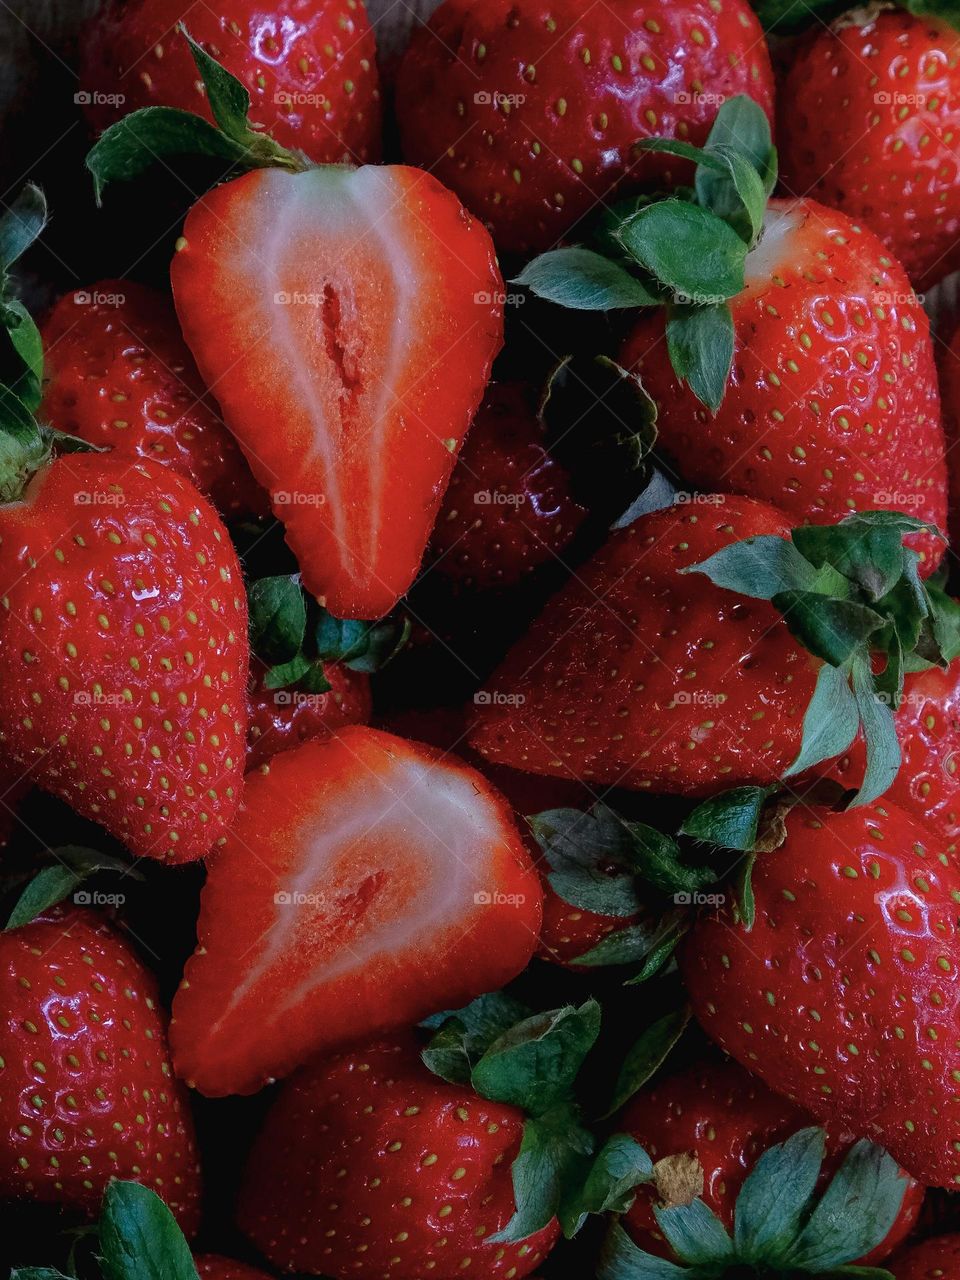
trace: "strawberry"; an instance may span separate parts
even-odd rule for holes
[[[958,165],[952,140],[960,126],[960,34],[948,19],[890,7],[854,9],[828,26],[820,20],[799,46],[782,86],[779,134],[784,185],[790,191],[812,196],[872,229],[920,288],[928,287],[960,265],[960,216],[956,208]]]
[[[182,862],[202,856],[222,836],[238,803],[244,763],[247,612],[235,553],[215,512],[186,479],[155,463],[87,453],[43,463],[30,480],[24,500],[0,506],[0,663],[18,676],[0,685],[0,740],[9,756],[28,771],[33,781],[67,800],[79,813],[102,824],[136,854]]]
[[[45,348],[45,386],[41,412],[57,429],[126,455],[166,463],[193,482],[227,516],[259,515],[266,507],[266,497],[255,483],[243,457],[202,384],[191,355],[183,341],[172,304],[161,293],[131,281],[102,280],[86,289],[66,294],[59,300],[41,330]]]
[[[638,1141],[662,1172],[654,1185],[642,1189],[622,1222],[633,1240],[649,1253],[669,1258],[673,1255],[659,1228],[653,1210],[657,1197],[669,1184],[670,1176],[683,1168],[681,1160],[692,1155],[697,1165],[685,1172],[701,1188],[698,1195],[728,1230],[733,1226],[736,1200],[744,1181],[764,1149],[810,1124],[809,1117],[734,1063],[709,1060],[637,1093],[619,1119],[617,1126]],[[906,1238],[915,1225],[924,1196],[924,1188],[909,1178],[900,1210],[890,1234],[866,1257],[858,1260],[861,1265],[879,1262]],[[828,1133],[824,1181],[838,1168],[854,1139]]]
[[[299,149],[317,163],[376,160],[380,151],[380,109],[375,40],[361,0],[271,0],[265,5],[238,0],[216,9],[182,0],[114,0],[85,27],[80,75],[81,95],[89,121],[98,132],[131,110],[158,105],[192,110],[213,118],[178,22],[186,22],[193,37],[243,83],[253,99],[252,115],[256,128],[267,131],[283,146]]]
[[[768,114],[772,110],[773,74],[759,26],[746,2],[731,0],[721,6],[705,0],[621,0],[587,9],[575,0],[560,0],[546,8],[527,0],[445,0],[426,25],[415,33],[398,75],[397,107],[404,155],[455,190],[469,209],[489,226],[501,251],[526,252],[551,247],[593,209],[619,191],[686,181],[688,166],[669,166],[637,149],[636,142],[656,132],[701,143],[720,103],[733,94],[751,93]]]
[[[954,661],[947,672],[933,669],[905,676],[903,700],[896,713],[897,735],[904,763],[886,794],[888,800],[927,826],[952,853],[960,835],[960,662]],[[864,743],[861,735],[852,747],[824,774],[849,787],[858,786],[864,770]]]
[[[528,389],[519,383],[493,383],[488,389],[444,495],[431,540],[435,561],[432,569],[457,584],[479,590],[519,585],[530,572],[559,558],[583,522],[586,512],[573,495],[571,474],[549,454],[545,446],[545,430],[536,415]]]
[[[194,1260],[200,1280],[271,1280],[266,1272],[229,1258],[212,1254],[195,1255]]]
[[[238,1223],[275,1267],[364,1279],[388,1274],[396,1280],[417,1280],[422,1275],[453,1276],[468,1268],[470,1276],[519,1278],[530,1274],[555,1243],[559,1229],[555,1220],[519,1243],[487,1243],[486,1238],[504,1229],[516,1210],[510,1167],[520,1148],[524,1116],[518,1107],[480,1098],[467,1087],[436,1078],[423,1064],[411,1039],[384,1042],[306,1067],[284,1085],[253,1147],[239,1201]]]
[[[410,168],[312,169],[293,175],[276,170],[260,170],[221,186],[193,206],[172,269],[172,285],[185,336],[255,474],[266,487],[302,570],[305,586],[340,618],[381,617],[389,611],[414,578],[447,479],[486,382],[501,336],[500,282],[488,235],[434,179]],[[417,296],[431,299],[428,306],[413,306]],[[234,251],[240,241],[251,251],[245,256]]]
[[[249,701],[249,722],[246,763],[248,770],[259,767],[280,751],[288,750],[307,740],[325,736],[347,725],[369,723],[372,704],[368,676],[339,664],[325,664],[323,670],[328,689],[318,693],[286,688],[271,688],[264,684],[269,672],[258,662],[252,671]]]
[[[960,1234],[946,1234],[909,1245],[898,1253],[890,1262],[897,1280],[947,1280],[960,1272]]]
[[[645,141],[648,150],[696,161],[695,190],[674,198],[627,202],[606,213],[592,244],[545,253],[529,264],[517,279],[541,296],[582,310],[642,309],[623,345],[619,363],[640,377],[657,407],[658,445],[688,485],[710,492],[734,492],[778,504],[798,522],[836,520],[852,511],[895,508],[941,528],[946,524],[947,480],[937,381],[928,321],[904,271],[873,233],[812,200],[767,200],[777,175],[767,119],[755,104],[741,97],[725,103],[702,150],[664,138]],[[928,529],[909,541],[923,556],[924,575],[934,571],[944,547]]]
[[[960,872],[920,824],[885,801],[838,812],[798,805],[786,817],[786,838],[779,850],[758,857],[753,873],[754,925],[749,932],[727,906],[718,914],[701,916],[681,948],[681,968],[696,1016],[719,1045],[777,1091],[825,1122],[881,1143],[912,1176],[929,1185],[948,1186],[960,1184],[960,1164],[955,1137],[960,1119],[954,1076],[960,1069],[955,1033],[957,899],[960,894]]]
[[[949,474],[950,502],[950,528],[952,537],[955,542],[960,520],[960,326],[954,332],[949,344],[941,343],[938,348],[938,361],[945,433],[947,442],[947,458]]]
[[[93,1214],[107,1183],[116,1176],[136,1179],[152,1186],[164,1197],[185,1233],[193,1235],[199,1224],[200,1183],[192,1121],[186,1092],[172,1074],[156,983],[125,938],[93,912],[73,908],[48,914],[22,927],[0,933],[0,984],[4,1019],[0,1035],[0,1133],[4,1151],[0,1167],[0,1197],[61,1203]]]
[[[746,289],[730,301],[735,329],[733,368],[722,404],[712,415],[663,359],[664,319],[657,311],[643,316],[626,339],[620,361],[639,374],[658,407],[658,441],[688,483],[704,489],[740,493],[778,504],[798,521],[837,519],[855,509],[896,508],[945,528],[947,493],[938,387],[929,324],[903,270],[888,257],[878,238],[843,215],[810,201],[773,201],[767,209],[763,242],[746,259]],[[926,534],[914,543],[926,556],[925,573],[938,563],[943,549]]]
[[[476,772],[432,749],[361,726],[348,726],[329,738],[305,742],[248,777],[245,803],[224,846],[211,858],[201,902],[197,950],[189,961],[174,1006],[172,1033],[177,1072],[208,1096],[252,1092],[270,1078],[287,1074],[312,1055],[416,1019],[501,985],[522,970],[532,954],[540,921],[540,889],[506,804]]]

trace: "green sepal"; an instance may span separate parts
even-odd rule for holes
[[[42,190],[33,183],[26,183],[9,206],[0,213],[0,271],[5,279],[10,268],[38,238],[47,224],[47,204]]]
[[[288,663],[300,653],[306,632],[307,610],[298,575],[284,575],[255,580],[249,583],[247,591],[251,648],[268,665]]]
[[[670,929],[673,913],[668,912],[661,918],[628,925],[604,937],[586,952],[576,957],[572,963],[585,968],[622,966],[649,963],[651,956],[659,953],[666,932]],[[688,893],[680,893],[675,896],[681,901],[687,901],[693,896]]]
[[[198,1280],[198,1274],[188,1245],[170,1210],[153,1191],[135,1182],[114,1181],[109,1182],[105,1193],[100,1223],[100,1254],[104,1280]]]
[[[424,1026],[435,1030],[435,1035],[421,1055],[426,1066],[435,1074],[451,1083],[468,1084],[475,1065],[495,1041],[517,1023],[532,1016],[532,1009],[502,992],[495,992],[479,996],[463,1009],[435,1015],[425,1021]]]
[[[860,788],[851,802],[851,807],[868,804],[886,792],[896,778],[901,762],[901,754],[893,712],[889,704],[878,697],[869,655],[862,654],[855,657],[852,664],[852,682],[865,742],[866,768]]]
[[[667,199],[641,209],[620,228],[618,236],[626,251],[673,295],[675,301],[709,306],[729,299],[743,291],[747,246],[741,237],[725,222],[710,211],[694,204],[674,199]]]
[[[701,205],[732,226],[748,245],[752,245],[761,230],[768,192],[752,161],[735,147],[716,143],[712,147],[700,148],[681,141],[665,138],[643,140],[639,145],[644,150],[666,153],[690,160],[698,166],[697,191]],[[712,179],[722,178],[723,182],[712,185],[703,180],[708,173]],[[731,192],[736,202],[731,202]]]
[[[56,905],[72,895],[91,877],[101,872],[113,872],[137,881],[143,881],[143,875],[129,863],[101,852],[78,846],[64,846],[51,851],[54,862],[38,871],[22,891],[4,927],[5,932],[28,924],[49,908]]]
[[[810,653],[835,666],[842,666],[883,626],[883,617],[868,606],[851,600],[839,600],[808,591],[787,591],[776,594],[772,602],[782,614],[790,631]]]
[[[588,1216],[607,1212],[626,1213],[634,1202],[637,1186],[650,1181],[654,1174],[653,1162],[638,1142],[627,1134],[618,1133],[610,1136],[593,1159],[582,1187],[571,1199],[567,1207],[571,1217],[572,1234],[581,1226]]]
[[[68,1276],[56,1269],[42,1266],[37,1267],[30,1266],[26,1267],[15,1267],[10,1272],[10,1280],[76,1280],[75,1277]]]
[[[641,1250],[631,1239],[618,1221],[613,1220],[604,1241],[595,1280],[690,1280],[690,1271],[676,1263]]]
[[[552,889],[563,901],[579,909],[610,917],[629,917],[643,910],[645,904],[638,878],[663,845],[674,843],[668,837],[641,823],[629,823],[604,804],[598,804],[590,810],[566,809],[550,810],[526,817],[529,827],[549,867],[547,878]]]
[[[615,1084],[610,1102],[602,1118],[606,1119],[622,1108],[629,1099],[653,1077],[679,1042],[690,1022],[691,1012],[687,1005],[678,1010],[672,1011],[651,1024],[631,1046],[623,1061]]]
[[[733,362],[735,346],[735,329],[731,310],[726,302],[718,301],[711,304],[695,305],[676,303],[667,308],[666,332],[667,346],[672,368],[678,379],[687,383],[697,399],[715,413],[723,400]]]
[[[15,367],[10,370],[10,387],[30,412],[36,412],[42,400],[42,387],[44,363],[42,339],[38,327],[24,305],[17,298],[8,298],[4,304],[4,322],[14,358]]]
[[[777,181],[777,152],[772,141],[770,123],[764,110],[749,96],[741,94],[727,100],[720,106],[705,145],[706,152],[731,150],[744,157],[756,171],[766,197],[771,196]],[[732,224],[739,217],[742,195],[708,168],[697,172],[696,193],[699,201]]]
[[[799,754],[783,775],[785,779],[796,775],[825,761],[841,755],[852,745],[859,728],[859,710],[851,685],[848,671],[825,663],[820,667],[814,691],[804,717],[801,748]]]
[[[606,311],[659,305],[662,297],[654,281],[645,282],[621,263],[582,246],[571,246],[549,251],[533,259],[511,282],[530,290],[535,296],[571,310]]]
[[[317,656],[323,661],[336,662],[356,672],[370,674],[380,671],[401,651],[408,641],[411,630],[410,618],[405,617],[401,620],[384,619],[376,622],[337,619],[325,609],[320,609],[314,632],[314,640]]]
[[[808,1128],[796,1132],[784,1141],[771,1147],[760,1155],[744,1182],[738,1195],[735,1208],[734,1241],[738,1256],[746,1263],[776,1265],[785,1259],[808,1215],[825,1152],[824,1131],[818,1128]]]
[[[745,786],[732,789],[703,802],[687,816],[680,829],[682,834],[736,851],[748,851],[754,849],[764,808],[776,788],[768,787]]]
[[[651,980],[665,971],[674,963],[673,957],[677,947],[685,933],[689,930],[691,922],[686,911],[679,911],[662,921],[658,939],[646,954],[639,971],[625,982],[625,986],[640,985]]]
[[[696,1198],[689,1204],[665,1208],[655,1205],[653,1210],[657,1225],[678,1258],[689,1265],[719,1267],[734,1260],[733,1242],[717,1216],[701,1199]]]
[[[0,503],[19,501],[31,476],[49,460],[51,452],[50,438],[45,434],[26,405],[14,391],[5,386],[0,386]]]

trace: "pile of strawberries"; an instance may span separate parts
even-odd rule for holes
[[[41,272],[50,214],[39,180],[9,194],[0,213],[0,888],[0,1264],[17,1280],[257,1280],[289,1273],[340,1280],[672,1280],[756,1276],[960,1277],[960,620],[950,533],[960,507],[960,325],[945,278],[960,267],[960,5],[712,0],[442,0],[398,65],[382,64],[362,0],[238,0],[220,7],[177,0],[109,0],[77,51],[78,95],[91,140],[76,199],[96,201],[107,277],[75,283],[43,314],[25,305],[21,267]]]

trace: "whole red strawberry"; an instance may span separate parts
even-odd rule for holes
[[[934,1237],[905,1247],[889,1262],[896,1280],[950,1280],[960,1272],[960,1233]]]
[[[546,6],[530,0],[447,0],[415,34],[399,72],[397,104],[404,154],[456,191],[468,208],[491,228],[500,251],[525,252],[550,247],[616,191],[688,180],[688,167],[639,153],[637,140],[660,134],[701,144],[721,102],[738,93],[750,93],[770,114],[773,94],[772,70],[757,19],[742,0],[717,5],[705,0],[620,0],[586,8],[576,0],[563,0]]]
[[[958,162],[953,139],[960,126],[960,33],[945,19],[888,6],[855,9],[828,27],[820,21],[801,43],[783,84],[778,131],[785,189],[815,198],[873,229],[921,289],[960,266],[960,214],[957,207]]]
[[[152,1188],[165,1200],[188,1237],[199,1225],[200,1183],[192,1120],[185,1090],[173,1076],[166,1043],[165,1020],[157,1005],[157,984],[126,940],[92,911],[73,909],[49,914],[25,926],[0,933],[0,1063],[0,1197],[55,1202],[95,1215],[106,1184],[113,1178],[134,1179]]]
[[[360,162],[378,158],[380,150],[380,109],[375,40],[361,0],[271,0],[265,5],[236,0],[216,9],[182,0],[113,0],[86,28],[80,77],[81,99],[93,128],[100,131],[129,111],[158,104],[212,115],[187,46],[176,26],[182,19],[192,37],[244,84],[252,99],[251,119],[257,128],[268,131],[281,145],[300,150],[316,163]]]
[[[270,1280],[266,1272],[229,1258],[219,1255],[205,1254],[195,1256],[194,1260],[200,1280]]]
[[[800,522],[837,519],[853,510],[892,508],[946,528],[947,481],[938,387],[928,321],[902,268],[892,260],[876,236],[847,217],[812,201],[773,201],[767,209],[763,238],[746,259],[746,289],[730,300],[734,329],[733,367],[720,405],[712,413],[676,375],[665,357],[663,311],[644,312],[625,343],[620,362],[639,373],[658,406],[658,442],[687,484],[709,491],[736,492],[776,504]],[[909,542],[925,555],[923,573],[931,572],[943,555],[943,544],[926,534]]]
[[[887,799],[922,823],[948,846],[960,838],[960,661],[954,661],[946,672],[937,668],[906,676],[903,700],[895,715],[903,762],[896,778],[886,794]],[[826,774],[849,787],[858,787],[864,771],[864,743],[861,735],[854,745]]]
[[[109,454],[69,455],[41,467],[30,481],[25,500],[0,506],[0,664],[17,675],[0,683],[0,743],[38,785],[61,796],[81,814],[102,824],[134,853],[180,862],[203,856],[226,830],[239,800],[245,753],[248,650],[246,604],[237,557],[219,517],[189,482],[162,465]]]
[[[267,669],[257,661],[251,673],[246,768],[259,767],[280,751],[288,750],[309,739],[325,736],[346,725],[369,723],[372,707],[369,677],[338,663],[324,664],[323,672],[330,689],[321,693],[310,693],[293,688],[275,689],[264,687]]]
[[[947,445],[947,460],[949,475],[950,505],[950,533],[955,542],[960,522],[960,326],[954,332],[948,345],[942,343],[938,348],[938,359],[944,423]]]
[[[681,949],[681,968],[697,1018],[720,1046],[776,1090],[823,1121],[880,1143],[912,1176],[929,1185],[954,1186],[960,1179],[957,1140],[960,1110],[954,1079],[960,1068],[955,1030],[957,997],[956,934],[960,871],[919,823],[886,802],[836,812],[797,806],[786,817],[786,840],[779,849],[759,856],[753,874],[755,922],[749,932],[727,906],[718,914],[701,916]]]
[[[638,1093],[620,1116],[617,1126],[637,1140],[655,1163],[689,1155],[695,1156],[702,1179],[701,1198],[728,1230],[733,1226],[736,1198],[747,1175],[765,1149],[812,1123],[810,1117],[733,1062],[712,1060],[699,1064]],[[657,1225],[653,1210],[659,1188],[656,1183],[638,1189],[637,1199],[622,1220],[633,1240],[649,1253],[672,1259],[673,1254]],[[878,1263],[906,1238],[916,1223],[925,1189],[909,1178],[899,1216],[885,1240],[859,1263]],[[853,1140],[849,1135],[828,1133],[823,1181],[835,1171]]]
[[[559,1230],[555,1222],[520,1243],[496,1244],[484,1240],[504,1228],[516,1208],[510,1167],[520,1148],[524,1118],[518,1107],[482,1100],[469,1087],[440,1080],[424,1067],[414,1042],[405,1040],[380,1044],[306,1067],[284,1085],[255,1143],[247,1167],[238,1210],[239,1225],[277,1268],[372,1280],[387,1273],[396,1280],[416,1280],[425,1275],[452,1276],[467,1272],[482,1279],[528,1276],[554,1244]]]
[[[42,327],[46,371],[41,415],[58,430],[121,453],[167,464],[193,482],[227,516],[259,515],[267,509],[266,495],[255,483],[246,462],[203,385],[180,331],[171,301],[161,293],[132,281],[102,280],[86,289],[63,295]]]
[[[677,572],[710,556],[724,546],[750,536],[786,534],[785,518],[770,506],[743,498],[720,498],[711,504],[674,506],[642,518],[615,534],[556,596],[487,682],[475,711],[471,744],[490,762],[532,772],[672,793],[704,794],[716,788],[775,780],[798,753],[803,713],[815,685],[817,664],[788,632],[769,603],[733,596],[700,576]]]
[[[515,586],[539,566],[556,561],[576,533],[587,512],[572,495],[572,476],[546,451],[544,426],[538,421],[529,388],[519,383],[496,383],[488,387],[441,504],[431,541],[435,559],[433,570],[456,582],[478,590]]]

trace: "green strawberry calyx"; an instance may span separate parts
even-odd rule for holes
[[[547,252],[532,260],[514,281],[540,297],[571,309],[602,311],[664,306],[668,355],[676,376],[687,384],[702,403],[715,412],[723,400],[734,356],[734,325],[729,301],[744,290],[747,255],[762,238],[766,205],[777,179],[777,159],[766,114],[753,100],[741,94],[722,104],[704,148],[666,138],[645,139],[637,144],[640,149],[672,155],[696,164],[695,186],[660,197],[639,196],[619,202],[601,217],[590,245],[569,246]]]
[[[18,295],[12,267],[39,237],[47,224],[48,216],[46,201],[42,189],[29,182],[22,189],[12,203],[0,213],[0,327],[4,335],[0,345],[0,379],[22,400],[28,411],[35,412],[41,402],[43,369],[43,355],[41,338],[35,322]]]
[[[3,928],[7,931],[29,924],[44,912],[71,897],[79,904],[90,901],[89,895],[76,897],[77,892],[90,878],[108,874],[116,884],[127,880],[144,881],[144,874],[127,861],[83,846],[63,846],[49,850],[49,860],[21,888],[18,898]]]
[[[85,452],[104,452],[105,450],[86,441],[55,430],[38,419],[18,393],[9,386],[0,384],[0,505],[21,501],[32,478],[49,463],[54,453]]]
[[[166,163],[186,157],[205,158],[216,167],[218,182],[258,168],[278,167],[296,173],[312,166],[303,154],[283,147],[266,132],[249,123],[250,96],[244,85],[191,38],[183,22],[179,24],[179,32],[188,43],[216,124],[192,112],[163,106],[147,107],[131,113],[106,129],[87,155],[86,165],[92,176],[98,204],[109,183],[134,180],[157,163]]]
[[[156,1193],[136,1182],[111,1180],[105,1191],[98,1226],[93,1230],[97,1238],[97,1261],[103,1280],[199,1280],[197,1269],[187,1241],[169,1209]],[[74,1280],[74,1276],[49,1266],[14,1267],[9,1280]]]
[[[269,667],[263,683],[267,689],[296,688],[311,695],[330,691],[331,686],[324,672],[324,663],[338,664],[359,673],[373,674],[389,663],[406,644],[411,628],[410,618],[389,618],[374,622],[337,619],[302,589],[299,574],[267,577],[250,581],[247,587],[251,649]]]
[[[521,1147],[511,1168],[516,1212],[503,1229],[486,1239],[489,1244],[518,1242],[531,1236],[557,1218],[569,1239],[585,1220],[579,1206],[581,1185],[594,1151],[594,1138],[583,1123],[575,1089],[579,1073],[600,1032],[601,1009],[597,1001],[536,1013],[502,992],[480,997],[460,1011],[437,1015],[425,1024],[436,1031],[422,1055],[426,1067],[448,1082],[470,1087],[482,1098],[518,1108],[526,1116]]]
[[[828,760],[841,756],[862,732],[866,752],[866,772],[851,805],[866,805],[881,796],[892,784],[902,763],[894,716],[902,700],[905,674],[948,665],[960,654],[960,606],[944,590],[938,576],[926,581],[920,578],[918,554],[903,545],[903,535],[922,531],[943,537],[934,526],[895,511],[865,511],[831,525],[808,525],[793,529],[789,538],[766,534],[728,545],[703,562],[680,572],[704,574],[717,586],[757,599],[768,600],[778,609],[791,633],[821,663],[813,695],[805,712],[800,750],[782,777],[785,782]]]
[[[759,1156],[736,1198],[732,1233],[700,1197],[704,1174],[693,1156],[669,1157],[654,1164],[643,1148],[625,1134],[614,1134],[600,1151],[586,1182],[585,1210],[611,1209],[618,1214],[631,1208],[637,1187],[647,1184],[654,1192],[653,1214],[660,1232],[673,1252],[672,1261],[648,1253],[635,1244],[619,1222],[611,1223],[597,1273],[600,1280],[713,1280],[726,1275],[840,1275],[873,1280],[893,1280],[882,1268],[856,1266],[854,1261],[870,1253],[886,1239],[900,1211],[908,1182],[893,1159],[881,1148],[864,1139],[855,1143],[821,1194],[817,1193],[826,1144],[822,1128],[804,1128]]]
[[[881,12],[900,8],[915,16],[939,18],[960,29],[960,3],[956,0],[885,0],[857,6],[849,0],[804,0],[804,4],[797,4],[795,0],[752,0],[752,6],[765,30],[780,35],[796,35],[815,25],[848,25],[855,21],[859,26],[871,21]]]

